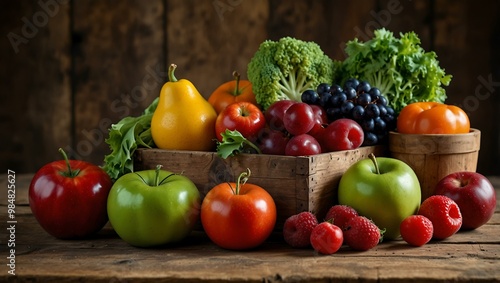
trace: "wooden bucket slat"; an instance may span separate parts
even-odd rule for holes
[[[472,128],[470,133],[457,135],[425,135],[401,134],[394,132],[390,132],[389,148],[392,157],[403,161],[409,165],[415,172],[420,182],[422,194],[422,201],[433,194],[435,187],[440,180],[449,174],[460,171],[476,171],[478,158],[478,154],[480,147],[480,131]]]

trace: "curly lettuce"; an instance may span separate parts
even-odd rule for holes
[[[133,156],[137,148],[151,148],[156,147],[152,138],[151,131],[151,120],[158,103],[158,96],[143,112],[139,117],[125,117],[116,124],[112,124],[109,130],[109,137],[105,141],[109,146],[111,150],[111,153],[105,156],[103,168],[113,180],[115,180],[127,173],[133,172]]]
[[[444,69],[440,67],[436,52],[426,52],[420,45],[420,40],[414,32],[401,33],[400,38],[396,38],[393,33],[385,29],[374,30],[374,37],[367,42],[360,42],[357,38],[348,42],[345,49],[348,56],[343,62],[333,81],[343,83],[350,77],[368,81],[373,86],[379,88],[382,94],[386,96],[391,107],[398,113],[405,106],[413,102],[424,101],[444,102],[447,97],[444,87],[450,84],[452,76],[446,74]]]

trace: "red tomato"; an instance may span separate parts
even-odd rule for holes
[[[216,134],[218,141],[222,143],[222,138],[221,133],[225,132],[226,129],[239,131],[246,139],[254,139],[262,128],[263,129],[266,125],[265,117],[263,113],[255,104],[249,102],[241,101],[240,102],[236,102],[229,105],[221,112],[218,115],[215,126]]]
[[[107,207],[107,197],[112,185],[112,181],[105,171],[99,167],[87,162],[76,160],[69,160],[64,152],[60,148],[65,160],[55,161],[47,164],[37,171],[30,184],[29,191],[29,204],[33,214],[43,229],[56,238],[67,239],[85,237],[98,231],[108,222]]]
[[[240,250],[254,248],[262,244],[270,235],[275,225],[277,216],[276,207],[273,199],[269,193],[261,187],[254,184],[241,182],[241,178],[248,178],[250,171],[241,173],[237,183],[222,183],[212,188],[207,194],[202,202],[201,211],[201,222],[204,229],[209,238],[217,245],[225,249]]]

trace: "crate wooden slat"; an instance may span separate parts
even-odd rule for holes
[[[189,151],[179,151],[155,149],[140,149],[136,151],[134,170],[153,169],[160,163],[165,170],[183,174],[192,180],[197,186],[203,196],[215,185],[224,182],[235,181],[238,175],[248,168],[252,171],[249,182],[265,188],[274,198],[278,212],[278,216],[276,228],[280,229],[286,218],[301,211],[311,211],[321,218],[325,215],[328,209],[336,200],[336,189],[341,176],[349,166],[359,160],[367,158],[368,154],[373,153],[377,156],[384,156],[387,149],[383,146],[371,146],[345,151],[341,151],[301,157],[271,155],[241,154],[223,159],[213,152]]]

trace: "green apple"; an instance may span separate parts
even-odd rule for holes
[[[186,237],[194,227],[199,218],[200,207],[201,203],[200,194],[194,183],[187,177],[163,170],[159,166],[154,170],[147,170],[125,174],[114,183],[109,193],[107,203],[107,210],[110,222],[115,231],[123,240],[132,245],[142,247],[156,246],[179,241]]]
[[[394,240],[400,236],[400,223],[408,216],[417,213],[421,202],[421,193],[419,181],[413,169],[403,162],[397,159],[392,158],[380,157],[375,158],[374,154],[370,154],[370,158],[358,161],[350,167],[346,171],[341,178],[338,189],[338,200],[340,204],[348,205],[357,210],[359,214],[371,219],[381,230],[385,229],[384,239]]]

